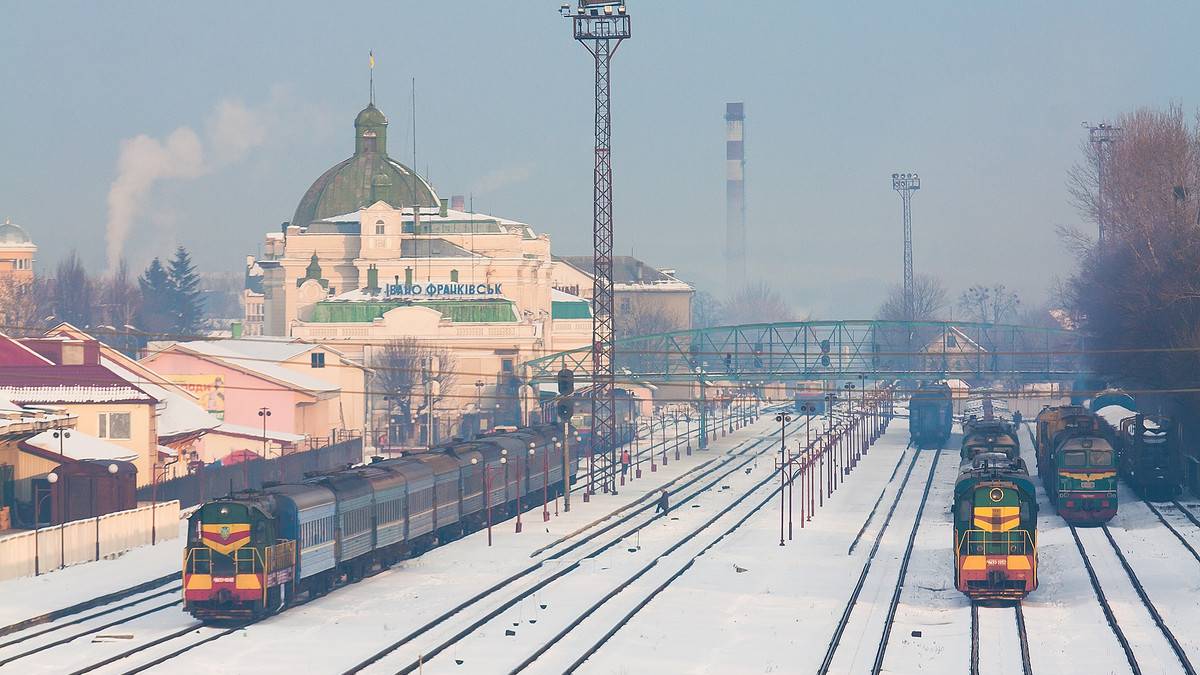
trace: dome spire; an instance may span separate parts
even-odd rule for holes
[[[375,63],[375,59],[373,54],[373,50],[369,50],[369,77],[370,81],[369,94],[369,104],[374,107],[374,96],[373,73]]]

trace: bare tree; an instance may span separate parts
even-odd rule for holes
[[[1002,323],[1013,318],[1020,303],[1018,295],[1014,292],[1007,289],[1004,284],[995,284],[994,286],[974,285],[964,291],[960,297],[958,304],[971,320],[980,323]]]
[[[50,320],[54,310],[51,285],[43,279],[20,280],[6,275],[0,279],[0,332],[12,336],[20,337],[41,335],[50,325]]]
[[[97,318],[100,324],[95,332],[99,339],[127,354],[134,355],[141,344],[140,338],[129,329],[134,324],[141,306],[141,290],[130,280],[127,262],[122,258],[111,274],[99,283],[99,304]]]
[[[781,293],[763,281],[745,286],[732,295],[722,306],[722,313],[727,324],[732,325],[791,321],[795,319],[796,314],[794,309]]]
[[[931,275],[917,273],[913,280],[913,313],[911,320],[918,321],[929,321],[943,318],[947,303],[947,292],[940,279]],[[876,317],[881,320],[903,321],[910,318],[906,314],[903,284],[897,284],[890,287],[887,297],[877,312]]]
[[[426,344],[414,338],[407,337],[390,340],[384,345],[381,353],[375,355],[373,366],[375,390],[383,392],[388,401],[388,411],[397,411],[401,417],[406,436],[411,433],[411,422],[414,416],[425,411],[427,382],[432,393],[428,404],[435,405],[446,397],[456,378],[457,362],[447,349]],[[436,372],[430,372],[431,359],[436,361]]]
[[[706,291],[697,291],[693,297],[691,319],[693,328],[707,328],[721,325],[723,321],[722,307],[720,302],[710,293]]]
[[[1143,108],[1121,117],[1115,124],[1122,132],[1104,156],[1104,198],[1101,202],[1097,149],[1085,142],[1081,150],[1081,160],[1069,176],[1074,203],[1085,220],[1096,222],[1103,213],[1107,234],[1103,247],[1092,241],[1075,249],[1079,269],[1066,285],[1063,299],[1089,336],[1089,345],[1094,352],[1092,367],[1112,378],[1152,388],[1194,388],[1194,374],[1200,367],[1200,230],[1197,226],[1197,211],[1200,206],[1200,145],[1196,126],[1190,127],[1181,107],[1174,104],[1162,110]],[[1183,400],[1193,416],[1200,412],[1200,396],[1186,395]]]
[[[58,320],[69,322],[80,328],[88,328],[93,323],[95,294],[93,283],[76,252],[72,250],[57,266],[54,284],[54,312]]]

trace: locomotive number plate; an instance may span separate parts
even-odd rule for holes
[[[1081,481],[1081,487],[1085,489],[1095,489],[1095,481]]]

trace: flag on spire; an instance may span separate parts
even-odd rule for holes
[[[370,69],[373,69],[375,65],[375,59],[373,54],[373,50],[372,49],[369,53],[369,65]]]

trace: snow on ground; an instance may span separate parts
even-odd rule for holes
[[[979,670],[982,675],[1013,675],[1022,671],[1019,634],[1016,623],[1016,613],[1014,607],[996,607],[980,606],[978,610],[979,652]]]
[[[952,505],[954,485],[957,476],[959,435],[955,435],[949,442],[939,462],[916,539],[884,664],[885,672],[897,673],[914,672],[949,673],[961,671],[970,660],[970,600],[954,586]]]
[[[1049,501],[1036,468],[1036,455],[1028,424],[1021,435],[1022,457],[1032,472],[1039,503],[1038,530],[1038,588],[1023,601],[1031,664],[1034,672],[1128,673],[1127,660],[1105,617],[1091,585],[1089,577],[1068,526]]]
[[[6,626],[26,619],[70,606],[97,596],[119,591],[180,570],[181,554],[187,522],[181,520],[179,537],[161,542],[154,546],[142,546],[110,559],[76,565],[38,576],[12,579],[0,583],[0,626]],[[44,535],[42,546],[58,546],[57,539],[49,535]]]
[[[909,462],[907,458],[892,482],[888,481],[909,438],[903,421],[897,420],[835,494],[786,547],[779,547],[778,510],[768,507],[707,553],[627,624],[580,670],[587,673],[715,673],[814,672],[820,664],[835,625]],[[904,529],[903,537],[886,537],[876,560],[897,556],[896,545],[903,547],[917,502],[904,498],[887,532]],[[884,487],[889,490],[860,545],[850,557],[845,553]],[[919,459],[908,488],[919,492],[933,457]],[[860,603],[888,602],[892,585],[873,598],[865,591]],[[867,640],[860,644],[874,657],[874,642]]]
[[[155,669],[158,673],[202,669],[210,673],[240,673],[246,663],[269,663],[273,672],[340,672],[371,655],[459,603],[535,562],[530,557],[531,552],[610,514],[617,509],[651,493],[717,456],[775,432],[777,423],[765,415],[756,424],[713,442],[710,450],[675,461],[651,474],[644,463],[642,478],[626,485],[617,496],[598,494],[585,504],[578,492],[572,496],[572,510],[543,524],[540,507],[523,514],[524,532],[516,535],[512,519],[493,527],[494,545],[488,548],[486,531],[481,531],[397,565],[370,578],[297,607],[191,651]],[[541,604],[554,605],[559,599],[537,593],[514,608],[521,622],[535,616]],[[609,559],[603,556],[586,564],[580,574],[600,574]],[[553,563],[533,574],[537,580],[558,570]],[[180,611],[175,613],[175,627],[182,628],[191,619]],[[489,673],[494,671],[482,664],[456,672]],[[607,556],[616,556],[628,546],[623,544]],[[122,672],[126,665],[103,672]]]
[[[1200,663],[1200,634],[1194,627],[1200,624],[1200,605],[1195,601],[1200,595],[1200,564],[1187,550],[1157,519],[1149,509],[1123,482],[1119,487],[1119,511],[1110,525],[1110,531],[1164,622],[1174,635],[1193,664]],[[1166,660],[1176,659],[1172,651],[1163,655]]]

